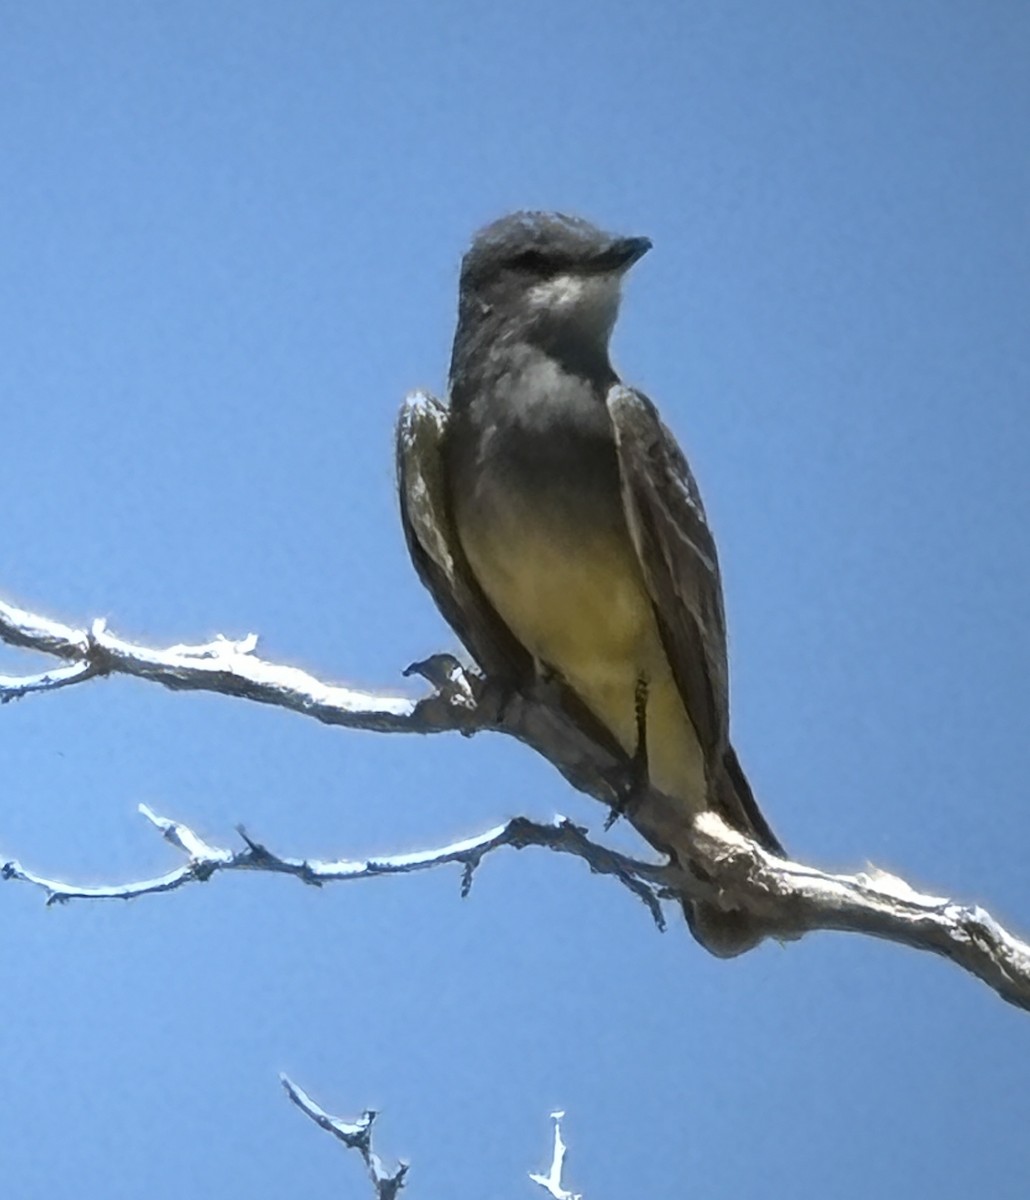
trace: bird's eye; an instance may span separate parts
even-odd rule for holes
[[[517,270],[536,273],[545,273],[549,268],[549,262],[540,251],[531,249],[522,252],[512,259],[510,265]]]

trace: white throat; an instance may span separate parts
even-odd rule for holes
[[[593,329],[610,333],[617,316],[620,298],[621,275],[615,272],[585,274],[569,273],[555,276],[535,284],[528,291],[529,304],[536,310],[546,309],[553,316]]]

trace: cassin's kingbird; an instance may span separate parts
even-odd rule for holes
[[[726,631],[717,555],[697,487],[684,456],[647,397],[622,385],[608,358],[623,275],[652,245],[647,238],[611,236],[580,218],[523,211],[482,229],[462,261],[458,322],[450,371],[449,408],[418,432],[432,457],[441,504],[430,533],[409,518],[413,481],[406,474],[406,449],[400,448],[402,515],[415,564],[443,613],[487,673],[516,687],[534,672],[558,676],[656,788],[674,800],[688,818],[708,808],[776,854],[783,851],[759,810],[730,742]],[[695,936],[715,954],[730,955],[748,948],[763,936],[747,914],[689,901],[684,908]]]

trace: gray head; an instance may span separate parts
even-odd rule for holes
[[[617,314],[620,284],[624,273],[652,246],[648,238],[614,236],[580,218],[545,212],[518,212],[502,218],[478,232],[463,260],[461,275],[461,318],[472,320],[493,315],[496,320],[512,322],[526,329],[542,325],[607,341]]]

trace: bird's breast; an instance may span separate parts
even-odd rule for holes
[[[495,608],[518,639],[539,661],[561,671],[571,682],[584,675],[613,674],[620,686],[633,687],[632,672],[655,640],[654,618],[640,569],[620,508],[599,501],[593,508],[579,496],[563,494],[561,488],[545,487],[532,496],[511,487],[509,482],[479,488],[475,506],[458,506],[459,536],[473,572]]]
[[[647,686],[648,772],[653,785],[696,808],[704,805],[706,794],[704,759],[669,666],[637,554],[623,510],[614,445],[552,432],[551,440],[512,437],[510,430],[494,429],[495,438],[480,437],[476,455],[452,463],[452,507],[457,533],[472,572],[501,619],[538,663],[558,672],[631,756],[638,742],[636,700],[641,682]],[[526,456],[535,444],[541,453],[528,466]]]

